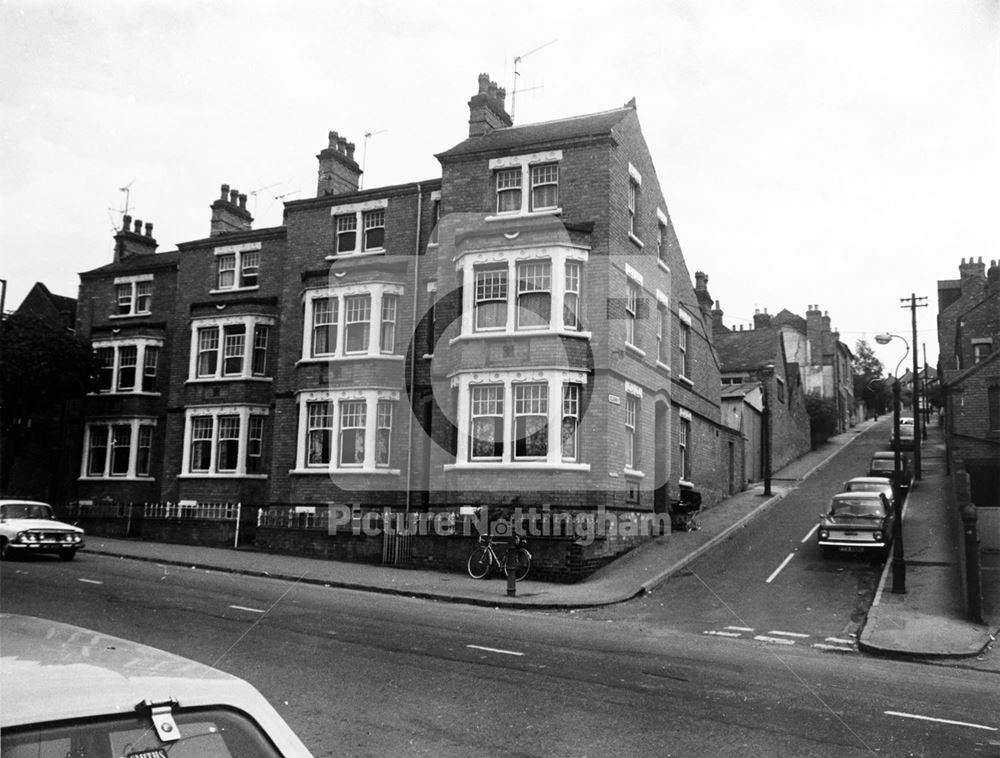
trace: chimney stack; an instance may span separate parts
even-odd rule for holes
[[[127,214],[123,216],[121,229],[115,235],[114,261],[117,262],[136,255],[149,255],[155,253],[157,242],[152,236],[153,223],[145,223],[145,236],[142,232],[143,228],[143,222]]]
[[[720,306],[720,302],[717,299],[714,304],[714,307],[711,312],[712,322],[712,330],[715,335],[722,332],[729,332],[730,330],[725,327],[723,321],[724,313]]]
[[[478,79],[478,92],[469,100],[468,105],[470,110],[469,129],[469,137],[483,136],[493,130],[512,126],[513,121],[505,109],[505,89],[497,86],[495,82],[491,81],[488,74],[480,73]]]
[[[355,144],[350,142],[335,131],[330,131],[328,135],[328,147],[322,150],[317,156],[319,162],[317,192],[317,197],[354,192],[358,191],[362,172],[361,167],[354,161]]]
[[[252,229],[253,218],[246,208],[246,195],[241,193],[236,189],[230,189],[229,184],[222,184],[220,196],[210,207],[212,212],[211,219],[210,236],[212,237],[235,232],[248,231]]]
[[[771,315],[767,313],[766,307],[762,313],[758,308],[755,312],[754,317],[754,329],[761,329],[769,327],[771,322]]]

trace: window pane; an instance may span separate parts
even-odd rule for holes
[[[638,414],[638,400],[634,396],[626,395],[625,406],[626,448],[626,466],[630,468],[637,468],[639,463],[638,458],[638,440],[636,431]]]
[[[333,402],[314,402],[307,405],[307,465],[329,464],[331,460],[332,448]]]
[[[550,317],[551,287],[551,264],[545,261],[518,264],[517,269],[518,282],[517,315],[517,323],[519,328],[541,327],[548,326]]]
[[[245,345],[246,328],[243,324],[224,327],[224,357],[223,374],[227,376],[242,374]]]
[[[138,428],[138,444],[137,455],[136,474],[140,476],[148,476],[150,473],[152,437],[153,427],[148,425],[143,425]]]
[[[254,340],[252,360],[252,374],[255,376],[264,376],[266,373],[266,363],[269,334],[269,326],[257,325],[254,328]]]
[[[219,327],[206,327],[198,330],[198,337],[199,351],[197,369],[196,373],[198,377],[212,376],[216,375],[218,356],[219,334]]]
[[[384,248],[385,216],[385,211],[380,209],[371,211],[364,213],[364,250],[367,251]]]
[[[241,286],[246,287],[256,286],[258,283],[259,259],[259,251],[248,251],[241,254]]]
[[[98,391],[110,392],[113,388],[115,348],[105,347],[99,348],[95,351],[99,366]]]
[[[561,433],[562,457],[563,461],[577,461],[577,443],[579,419],[580,386],[575,384],[568,384],[563,386],[562,428]]]
[[[119,363],[118,386],[118,391],[132,391],[135,387],[137,356],[137,346],[124,346],[119,349]]]
[[[357,216],[354,214],[342,215],[336,217],[336,251],[339,253],[352,253],[356,251],[357,231]]]
[[[397,295],[392,295],[384,294],[382,302],[382,319],[381,324],[380,347],[381,352],[386,353],[390,353],[394,352],[395,340],[395,327],[398,299]]]
[[[371,306],[371,299],[369,295],[345,297],[345,353],[362,353],[368,351],[370,328]]]
[[[190,471],[208,472],[211,465],[211,450],[213,419],[207,416],[193,417],[191,423],[191,440]]]
[[[565,276],[564,309],[563,321],[566,328],[579,329],[579,299],[581,288],[582,266],[579,262],[568,261],[565,265]]]
[[[237,471],[238,462],[240,427],[240,417],[233,415],[227,415],[218,417],[218,450],[217,471]]]
[[[472,426],[471,431],[472,442],[471,453],[473,459],[497,459],[503,456],[503,417],[504,411],[503,386],[497,385],[471,387]]]
[[[129,470],[130,440],[131,442],[131,427],[127,425],[114,425],[112,429],[111,476],[124,476],[128,474]]]
[[[532,167],[531,174],[532,192],[531,190],[532,210],[554,209],[558,207],[558,167],[555,163]]]
[[[496,172],[497,199],[497,213],[509,213],[518,212],[521,207],[521,168],[504,169]]]
[[[236,258],[235,254],[219,255],[217,259],[218,269],[218,274],[217,289],[233,288],[235,284],[235,276]]]
[[[627,286],[626,317],[626,342],[637,347],[637,332],[636,325],[639,297],[639,287],[636,282],[629,280]]]
[[[366,408],[365,401],[349,401],[341,404],[340,464],[346,466],[358,466],[364,464],[365,425],[366,421]]]
[[[261,415],[250,415],[248,422],[247,461],[246,467],[247,473],[254,474],[262,473],[263,469],[263,430],[265,417]]]
[[[132,307],[133,283],[122,284],[116,285],[116,289],[117,311],[119,315],[127,315],[132,313]]]
[[[136,282],[136,313],[149,313],[151,309],[152,281]]]
[[[376,458],[375,462],[377,466],[388,466],[390,462],[390,448],[392,424],[393,406],[391,402],[379,400],[377,406],[376,452]]]
[[[337,341],[338,304],[337,298],[316,298],[312,300],[313,312],[313,345],[312,356],[329,355],[336,353]]]
[[[142,390],[146,392],[155,392],[157,388],[156,385],[156,378],[158,367],[158,361],[160,349],[159,347],[147,345],[145,351],[142,386]]]
[[[544,384],[516,384],[514,389],[515,439],[515,458],[529,458],[546,457],[548,446],[548,386]]]
[[[478,330],[505,328],[507,317],[507,269],[492,268],[490,269],[477,269],[475,275],[475,293],[476,323],[474,327]]]
[[[90,426],[87,472],[89,476],[103,476],[107,457],[109,431],[107,426]]]

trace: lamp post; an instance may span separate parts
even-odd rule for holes
[[[893,379],[893,428],[894,468],[892,487],[894,502],[893,543],[892,572],[893,581],[891,591],[900,594],[905,594],[906,574],[902,530],[902,496],[900,483],[901,477],[900,410],[901,403],[900,394],[899,369],[909,350],[909,346],[904,338],[892,334],[879,334],[874,337],[878,344],[885,345],[895,338],[903,341],[906,346],[906,352],[898,364]]]
[[[773,375],[774,368],[773,364],[768,364],[761,369],[759,373],[762,393],[762,435],[763,479],[764,485],[763,496],[768,497],[772,496],[771,479],[772,439],[771,426],[772,418],[767,377]]]

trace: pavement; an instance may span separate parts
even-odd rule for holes
[[[786,496],[875,422],[865,421],[772,474],[772,496],[765,496],[760,484],[699,513],[697,530],[679,532],[653,539],[574,585],[525,580],[517,584],[515,596],[508,596],[504,579],[473,580],[466,575],[259,552],[245,549],[216,548],[89,536],[84,551],[179,566],[449,602],[527,610],[588,608],[624,602],[652,590]],[[907,594],[895,594],[886,589],[892,563],[888,560],[872,607],[859,638],[859,648],[875,654],[927,657],[975,657],[1000,671],[1000,653],[990,650],[1000,630],[1000,554],[985,554],[983,564],[988,597],[984,597],[984,625],[965,621],[957,551],[961,533],[958,520],[947,506],[946,487],[950,484],[943,467],[944,446],[939,428],[930,429],[924,455],[926,476],[914,484],[907,502],[903,529],[907,568]]]

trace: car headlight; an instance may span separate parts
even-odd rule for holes
[[[828,539],[829,537],[829,531],[825,530],[820,530],[819,533],[819,538],[822,539]]]
[[[875,541],[881,541],[883,536],[881,531],[876,531],[873,536]]]
[[[29,543],[36,542],[38,538],[36,534],[30,532],[22,533],[22,541]]]

